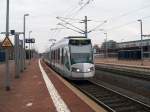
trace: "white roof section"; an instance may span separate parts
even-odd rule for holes
[[[81,36],[68,36],[70,37],[65,37],[61,40],[55,43],[51,48],[52,49],[57,49],[58,47],[67,46],[69,44],[69,40],[73,39],[76,40],[91,40],[91,39]]]

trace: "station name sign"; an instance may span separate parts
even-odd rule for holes
[[[35,39],[33,38],[29,39],[25,39],[25,42],[28,43],[35,43]]]

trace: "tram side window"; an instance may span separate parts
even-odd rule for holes
[[[57,63],[59,63],[59,49],[57,49]]]
[[[57,54],[57,50],[55,50],[56,54],[55,57],[56,55],[56,62],[57,64],[57,59],[58,55]]]
[[[52,50],[51,52],[52,62],[53,60],[53,55],[54,55]]]
[[[56,51],[54,49],[54,62],[56,62]]]
[[[52,52],[53,62],[54,60],[54,51],[52,51]]]
[[[56,55],[55,53],[56,58],[55,56],[56,62],[57,64],[57,55],[58,57],[57,52],[57,48],[55,51]]]
[[[65,66],[69,69],[67,70],[70,70],[69,64],[69,60],[67,52],[67,50],[65,50],[65,54],[64,61]]]
[[[57,50],[55,50],[55,58],[57,64]]]
[[[62,47],[61,58],[61,64],[64,64],[64,57],[63,59],[64,55],[64,49]]]
[[[57,63],[59,63],[59,49],[57,49]]]
[[[52,52],[50,50],[50,62],[52,58]]]
[[[54,60],[54,50],[53,52],[53,62]]]
[[[60,63],[60,47],[58,50],[58,63]]]

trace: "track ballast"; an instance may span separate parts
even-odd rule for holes
[[[87,95],[91,97],[93,99],[98,103],[108,110],[108,111],[113,112],[150,112],[150,106],[149,106],[145,104],[128,97],[121,94],[117,92],[107,88],[101,85],[91,81],[87,80],[88,81],[77,81],[73,82],[73,86],[74,85]]]

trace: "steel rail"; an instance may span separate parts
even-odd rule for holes
[[[73,82],[72,84],[84,93],[90,97],[99,104],[105,108],[110,112],[150,112],[150,106],[139,101],[122,94],[104,86],[88,80],[86,86],[86,82],[84,85],[79,83]],[[92,88],[96,88],[95,92],[94,90],[93,92],[92,89],[95,90]],[[91,85],[91,89],[89,88]],[[96,91],[97,90],[99,91]]]
[[[112,73],[115,73],[117,75],[121,75],[126,77],[137,78],[135,79],[150,81],[150,75],[149,74],[150,72],[139,71],[125,68],[120,68],[111,66],[110,68],[110,66],[96,65],[95,64],[96,70],[104,71]]]

